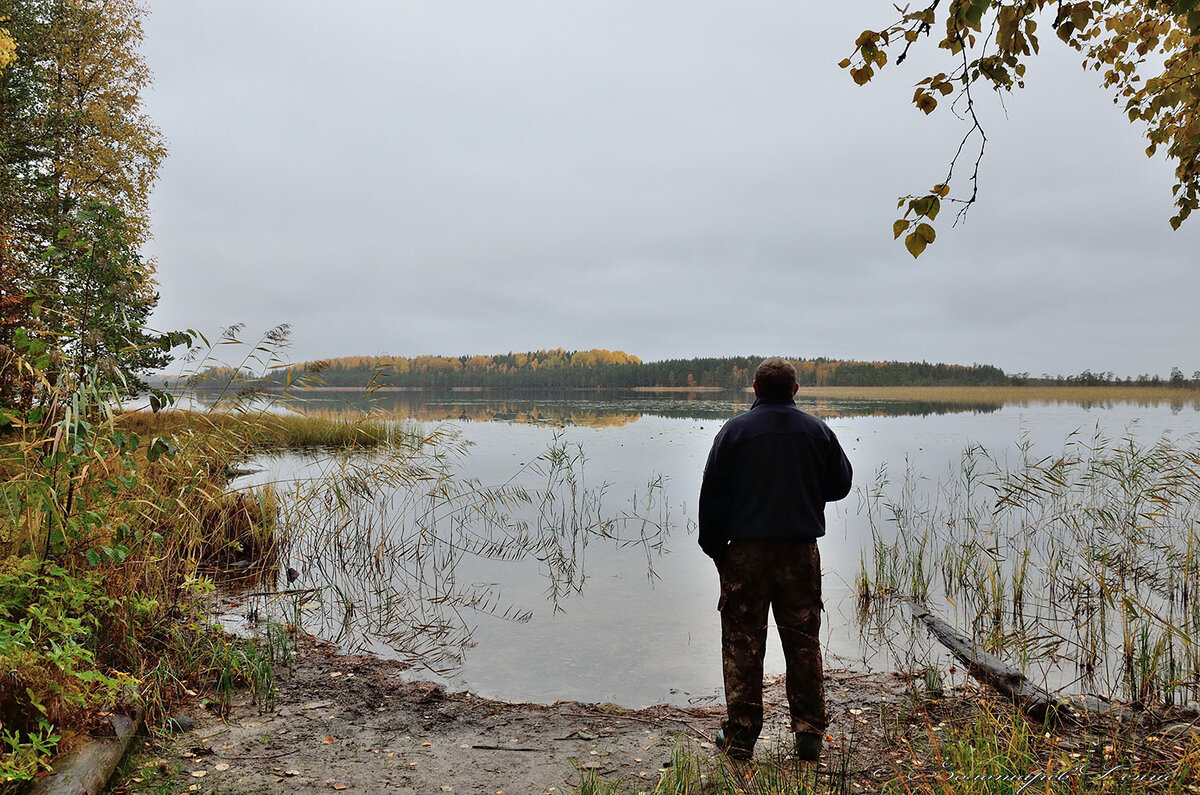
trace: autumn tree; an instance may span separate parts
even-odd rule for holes
[[[160,134],[141,108],[141,93],[151,77],[139,50],[144,10],[133,0],[0,0],[4,33],[0,38],[0,282],[0,352],[11,364],[17,333],[66,357],[94,354],[117,366],[117,381],[136,382],[136,373],[156,358],[130,355],[112,357],[113,335],[100,345],[95,336],[84,339],[75,335],[107,325],[111,332],[130,323],[143,325],[156,300],[152,265],[135,254],[149,234],[148,198],[166,151]],[[12,403],[19,388],[8,380],[16,371],[0,362],[0,402]],[[113,277],[103,300],[79,302],[83,283],[98,296],[94,279],[105,273]],[[144,325],[123,339],[144,343]],[[95,313],[103,308],[112,314],[102,323]]]
[[[946,70],[925,76],[917,82],[912,103],[926,115],[948,103],[968,127],[944,177],[925,192],[900,198],[904,216],[894,222],[893,231],[915,258],[935,239],[934,223],[946,201],[957,205],[959,218],[977,200],[980,164],[988,139],[976,112],[981,88],[1004,93],[1023,86],[1028,60],[1040,53],[1042,24],[1058,39],[1081,54],[1084,68],[1097,72],[1131,122],[1144,125],[1148,157],[1162,150],[1175,165],[1175,214],[1169,222],[1176,229],[1200,203],[1200,0],[1096,0],[1073,2],[1054,0],[927,0],[927,6],[902,8],[900,19],[884,29],[862,31],[851,55],[840,63],[859,86],[868,82],[888,64],[901,65],[913,47],[932,40],[947,58]],[[973,159],[966,195],[950,196],[962,156]]]
[[[86,201],[99,200],[122,211],[132,245],[141,246],[148,234],[148,203],[150,191],[166,152],[160,133],[142,110],[141,93],[150,82],[150,73],[138,50],[142,37],[141,19],[144,13],[134,0],[0,0],[0,13],[16,43],[16,58],[0,76],[0,145],[4,154],[4,185],[2,218],[24,221],[19,231],[48,243],[57,233],[61,219]]]

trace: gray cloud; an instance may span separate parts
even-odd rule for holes
[[[649,358],[745,352],[995,363],[1010,371],[1077,372],[1087,366],[1132,374],[1194,368],[1197,230],[1169,231],[1171,168],[1142,154],[1145,145],[1070,53],[1048,40],[1024,91],[985,108],[989,141],[979,205],[953,230],[945,214],[937,243],[916,263],[890,237],[896,197],[939,181],[961,130],[945,107],[927,119],[906,103],[932,52],[860,89],[837,66],[859,31],[892,19],[889,2],[835,4],[672,2],[346,2],[336,7],[292,0],[152,0],[145,52],[157,79],[147,104],[172,146],[152,207],[162,300],[155,323],[213,331],[238,320],[257,328],[290,321],[298,360],[353,353],[490,353],[539,347],[618,348]]]

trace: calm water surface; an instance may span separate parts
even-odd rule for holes
[[[702,470],[711,441],[725,419],[749,407],[749,397],[739,393],[686,397],[637,394],[502,396],[479,393],[390,393],[376,396],[371,408],[454,428],[471,447],[457,467],[460,474],[488,485],[502,484],[557,442],[578,445],[585,455],[585,487],[601,491],[605,510],[617,515],[644,500],[648,483],[662,478],[658,498],[668,506],[669,529],[661,551],[591,539],[580,562],[586,579],[581,590],[559,599],[556,607],[545,598],[551,583],[546,567],[535,560],[499,561],[466,554],[456,562],[455,581],[483,587],[532,617],[523,623],[472,610],[454,611],[471,637],[461,650],[461,665],[440,677],[450,685],[498,699],[548,702],[560,699],[610,701],[630,706],[667,702],[695,704],[720,697],[717,574],[696,543],[694,522]],[[1023,439],[1047,455],[1061,450],[1069,434],[1101,429],[1111,436],[1131,434],[1141,439],[1178,438],[1200,431],[1200,414],[1192,404],[1049,404],[961,407],[879,401],[800,401],[799,406],[824,418],[836,432],[855,469],[855,490],[847,500],[827,506],[827,536],[821,541],[826,611],[822,625],[828,665],[888,669],[893,663],[887,652],[863,644],[854,616],[854,582],[869,533],[862,511],[865,489],[881,478],[896,480],[907,470],[931,484],[955,467],[967,445],[978,444],[1004,457]],[[316,411],[354,412],[365,407],[351,395],[324,393],[307,405]],[[406,656],[370,634],[347,640],[384,656]],[[302,459],[267,460],[268,478],[305,470]],[[768,647],[767,670],[780,673],[784,665],[776,637]],[[413,676],[429,679],[431,672],[417,668]],[[292,561],[304,572],[306,560]]]

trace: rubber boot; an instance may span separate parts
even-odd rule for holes
[[[733,759],[747,760],[752,758],[755,740],[749,738],[735,728],[724,727],[715,734],[715,745]]]
[[[810,732],[796,732],[794,738],[794,750],[796,758],[802,761],[814,762],[819,760],[823,739],[822,734]]]

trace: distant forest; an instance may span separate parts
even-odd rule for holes
[[[201,390],[225,390],[236,380],[236,386],[282,387],[300,382],[330,387],[365,389],[369,387],[535,389],[624,389],[644,387],[745,388],[752,382],[754,370],[763,357],[751,356],[675,359],[647,363],[625,352],[601,350],[571,351],[557,349],[486,356],[344,357],[281,368],[261,377],[227,368],[209,368],[191,383]],[[793,358],[801,386],[979,386],[1012,384],[1012,379],[996,366],[913,362],[870,362]]]
[[[646,362],[626,352],[602,350],[572,351],[560,348],[530,352],[465,356],[369,357],[353,356],[310,362],[272,370],[263,376],[224,367],[210,367],[188,380],[190,387],[203,391],[279,389],[300,384],[352,389],[395,387],[418,389],[443,389],[462,388],[571,390],[582,389],[683,388],[692,387],[734,389],[750,386],[756,366],[765,357],[749,356],[680,359]],[[1084,371],[1077,375],[1006,375],[999,367],[983,364],[964,365],[921,362],[871,362],[794,358],[800,386],[1130,386],[1200,388],[1200,370],[1187,378],[1179,368],[1172,368],[1169,378],[1146,374],[1122,379],[1111,372]]]

